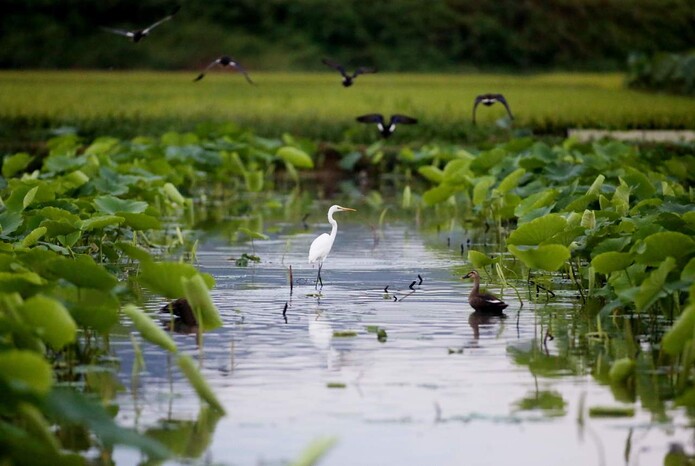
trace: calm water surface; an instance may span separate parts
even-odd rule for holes
[[[331,435],[339,441],[320,464],[328,465],[499,465],[504,464],[565,465],[661,465],[670,442],[691,443],[687,417],[674,410],[668,413],[676,423],[660,424],[636,402],[634,418],[589,418],[585,411],[593,405],[627,406],[615,400],[608,387],[599,385],[580,361],[569,371],[561,358],[549,377],[534,376],[526,365],[516,364],[514,354],[535,348],[551,357],[560,354],[559,338],[543,347],[543,328],[534,304],[526,302],[523,308],[507,289],[508,318],[476,322],[466,299],[472,283],[461,281],[455,270],[465,264],[458,250],[459,236],[446,248],[446,235],[420,234],[414,226],[399,224],[386,226],[377,244],[371,229],[359,223],[359,216],[341,215],[339,236],[323,270],[324,286],[319,298],[313,294],[316,269],[306,262],[310,242],[327,224],[312,225],[307,233],[296,235],[275,234],[270,241],[255,241],[255,252],[263,262],[238,268],[228,259],[251,251],[250,243],[231,247],[221,240],[211,240],[197,253],[201,270],[213,274],[218,282],[212,294],[226,325],[205,336],[202,364],[205,375],[228,412],[222,419],[197,422],[201,403],[163,350],[144,344],[147,368],[135,383],[131,383],[132,349],[129,339],[118,340],[114,347],[121,360],[120,378],[127,390],[120,396],[119,422],[144,430],[173,431],[182,426],[193,427],[178,443],[191,443],[180,451],[195,458],[178,462],[237,465],[282,465],[294,460],[312,440]],[[196,357],[200,355],[193,335],[175,334],[178,347]],[[547,394],[557,400],[553,409],[523,408],[520,401],[540,399]],[[134,464],[142,460],[136,452],[121,447],[114,452],[117,464]],[[569,298],[554,302],[560,319],[575,306]],[[383,343],[368,329],[371,325],[385,329],[389,337]],[[287,267],[292,264],[297,285],[290,296]],[[356,330],[356,338],[335,337],[334,331]],[[423,285],[408,288],[420,273]],[[328,384],[344,384],[344,388],[330,388]],[[152,310],[163,303],[151,302]],[[286,322],[282,316],[287,302]]]

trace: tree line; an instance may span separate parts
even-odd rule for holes
[[[263,0],[210,0],[205,2],[164,0],[3,0],[0,18],[0,68],[112,68],[193,69],[222,54],[230,54],[249,67],[279,70],[321,70],[320,58],[325,56],[393,71],[445,71],[470,70],[504,71],[561,69],[570,70],[624,70],[629,53],[682,52],[695,45],[695,3],[691,0]],[[129,28],[144,27],[172,11],[179,4],[183,7],[174,19],[156,30],[138,45],[104,31],[99,26]]]

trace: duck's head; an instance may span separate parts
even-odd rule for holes
[[[462,277],[461,277],[462,279],[475,278],[479,278],[479,275],[477,271],[475,270],[473,270],[471,271]]]

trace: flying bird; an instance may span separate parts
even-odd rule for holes
[[[329,222],[332,226],[331,234],[324,233],[318,236],[311,244],[308,259],[310,263],[314,263],[318,261],[319,265],[317,278],[315,288],[317,288],[319,283],[323,286],[321,275],[322,266],[324,261],[330,252],[336,237],[338,228],[337,222],[333,217],[333,213],[344,211],[355,211],[355,209],[334,205],[329,208],[327,216]]]
[[[474,282],[474,286],[469,295],[468,301],[471,306],[476,311],[490,315],[503,315],[503,310],[509,306],[493,294],[480,292],[480,277],[477,271],[473,270],[461,278],[464,279],[473,278]]]
[[[217,65],[224,67],[228,66],[238,71],[243,74],[245,78],[250,84],[255,85],[248,75],[244,67],[240,65],[237,61],[227,56],[221,56],[213,61],[206,67],[204,71],[199,74],[194,80],[194,82],[200,81],[204,77],[208,70]]]
[[[355,78],[361,74],[370,73],[375,73],[378,71],[374,68],[362,67],[358,67],[351,76],[349,75],[341,64],[334,62],[324,58],[322,59],[322,63],[340,72],[343,78],[342,83],[343,87],[348,87],[352,85]]]
[[[172,19],[180,9],[180,6],[177,6],[169,15],[151,25],[143,29],[129,30],[118,29],[107,27],[102,27],[103,30],[130,38],[133,42],[137,43],[144,38],[156,27],[167,21]]]
[[[375,123],[383,138],[387,138],[395,131],[397,123],[406,124],[416,124],[419,120],[408,116],[395,114],[390,117],[388,124],[386,124],[383,115],[379,114],[366,114],[356,118],[357,122],[368,123]]]
[[[475,117],[476,115],[476,110],[477,106],[481,103],[486,106],[490,106],[497,102],[502,103],[506,109],[510,119],[514,119],[512,113],[508,104],[506,100],[502,94],[485,94],[476,96],[473,109],[473,125],[476,121]]]

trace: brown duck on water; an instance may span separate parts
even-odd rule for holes
[[[503,315],[503,310],[509,306],[493,294],[480,292],[480,277],[477,271],[473,270],[461,278],[463,279],[472,278],[475,282],[468,299],[469,303],[476,311],[490,315]]]

